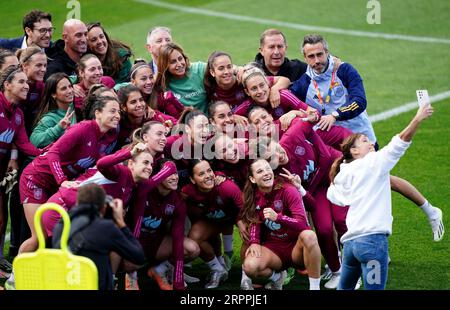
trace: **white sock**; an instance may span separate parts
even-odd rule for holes
[[[167,260],[160,263],[160,264],[155,267],[155,271],[159,274],[161,274],[161,275],[166,273],[169,268],[169,264],[170,264]]]
[[[310,290],[320,290],[320,278],[313,278],[309,277]]]
[[[434,218],[436,213],[436,212],[433,206],[426,200],[425,199],[425,203],[423,205],[419,206],[427,216],[430,219]]]
[[[281,272],[276,272],[274,270],[270,278],[271,281],[276,282],[279,278],[280,280],[281,274]]]
[[[219,261],[216,256],[210,261],[206,262],[206,263],[210,268],[213,271],[223,271],[225,270],[223,266]]]
[[[224,252],[232,252],[233,250],[233,236],[232,234],[230,235],[222,235],[224,250]]]

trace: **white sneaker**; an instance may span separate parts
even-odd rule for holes
[[[241,280],[240,289],[243,290],[254,290],[254,289],[251,279],[247,278],[248,279],[243,279]]]
[[[331,277],[333,273],[332,272],[328,265],[326,264],[324,267],[325,269],[321,276],[320,275],[321,280],[329,280]]]
[[[196,277],[188,275],[189,274],[184,273],[184,278],[185,282],[190,284],[191,283],[196,283],[200,282],[200,279]]]
[[[287,276],[287,271],[285,270],[284,269],[281,273],[280,278],[276,281],[271,281],[265,285],[265,289],[272,290],[282,290],[283,286],[284,283]]]
[[[433,234],[433,238],[435,242],[441,241],[444,235],[445,231],[444,225],[442,219],[443,214],[442,213],[441,209],[437,208],[438,207],[433,207],[438,215],[433,219],[429,220],[432,230]]]
[[[358,278],[358,280],[355,286],[354,290],[359,290],[362,284],[362,279],[360,278],[362,277]]]
[[[324,287],[328,289],[337,289],[340,279],[340,272],[333,272],[331,277],[329,281],[325,283]]]
[[[220,284],[222,282],[227,280],[228,278],[228,272],[225,270],[220,271],[212,270],[210,276],[210,280],[205,286],[206,289],[217,288]]]

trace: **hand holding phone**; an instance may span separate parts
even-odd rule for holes
[[[431,104],[429,96],[427,90],[416,90],[417,99],[418,99],[419,106],[428,105],[430,105]]]

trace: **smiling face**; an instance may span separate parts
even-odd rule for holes
[[[161,187],[164,189],[168,190],[173,191],[177,190],[179,178],[178,173],[174,173],[168,177],[161,183]]]
[[[101,27],[93,27],[88,31],[87,36],[87,41],[89,50],[91,50],[94,54],[98,55],[103,56],[106,54],[108,47],[108,43],[105,35]]]
[[[47,19],[42,19],[37,22],[33,23],[33,29],[25,28],[25,31],[27,34],[29,42],[33,43],[42,48],[49,48],[51,40],[54,29],[51,22]]]
[[[254,108],[256,109],[252,110],[248,117],[250,123],[254,125],[257,131],[258,132],[262,134],[269,135],[271,132],[274,124],[273,119],[273,117],[263,108]]]
[[[222,55],[215,58],[213,62],[212,68],[209,73],[215,78],[217,85],[221,88],[227,89],[234,85],[236,81],[236,77],[233,73],[233,65],[230,58],[226,55]]]
[[[60,106],[66,106],[73,102],[74,94],[74,90],[72,85],[68,79],[67,78],[63,78],[57,83],[56,92],[55,94],[52,94],[52,96],[55,100],[59,107]]]
[[[100,60],[96,57],[94,56],[84,61],[84,69],[80,70],[80,76],[86,88],[88,88],[92,85],[101,83],[101,79],[103,75],[103,71],[102,66]]]
[[[101,131],[105,132],[111,129],[117,128],[118,124],[120,120],[120,113],[119,104],[118,102],[114,100],[109,100],[105,105],[101,111],[97,110],[95,112],[96,119],[98,120],[100,128],[104,129]]]
[[[87,29],[84,23],[80,22],[76,22],[66,26],[63,30],[63,37],[65,44],[65,49],[70,49],[73,53],[82,54],[86,53],[87,49]]]
[[[215,150],[216,158],[232,164],[236,164],[239,160],[238,148],[236,143],[235,143],[233,139],[226,135],[221,135],[215,142]]]
[[[218,130],[224,133],[233,131],[235,122],[234,119],[234,115],[229,105],[230,104],[224,103],[216,106],[213,116],[210,119],[212,124],[215,125]]]
[[[267,68],[273,73],[277,73],[284,61],[287,48],[287,46],[283,37],[281,34],[275,34],[277,35],[266,36],[264,40],[264,44],[260,48],[260,52],[264,59],[264,62]]]
[[[193,169],[193,176],[189,178],[191,181],[200,191],[207,192],[213,189],[215,176],[213,171],[210,165],[207,161],[203,160],[196,164]]]
[[[47,58],[45,54],[41,53],[37,53],[30,57],[30,59],[25,63],[24,63],[22,67],[24,72],[25,72],[29,80],[34,81],[43,81],[44,76],[46,72],[47,64]]]
[[[265,160],[269,162],[271,167],[274,169],[279,168],[277,167],[285,165],[289,162],[289,158],[286,151],[279,143],[272,140],[270,140],[269,144],[268,144],[264,154],[262,154],[262,156]]]
[[[153,124],[150,128],[146,133],[143,133],[142,138],[147,147],[153,155],[154,155],[163,151],[167,141],[166,133],[166,129],[164,125],[161,123],[157,123],[159,124]]]
[[[250,181],[255,184],[260,190],[266,192],[271,190],[273,186],[274,180],[274,174],[272,169],[270,165],[266,160],[261,159],[256,161],[250,166],[251,174],[249,177]]]
[[[141,92],[149,96],[152,92],[153,87],[154,83],[154,76],[149,66],[145,65],[147,66],[143,66],[136,70],[136,72],[131,80],[131,83],[136,86],[141,90]]]
[[[159,56],[160,51],[161,47],[167,44],[168,43],[172,42],[172,38],[170,33],[162,29],[153,33],[152,34],[150,38],[150,42],[146,45],[148,51],[152,56],[153,60],[156,61]]]
[[[191,139],[191,143],[204,145],[206,142],[210,134],[210,131],[208,119],[203,115],[198,115],[196,116],[190,120],[186,130],[189,135]]]
[[[4,85],[5,91],[12,99],[12,103],[16,104],[17,103],[26,100],[29,89],[29,87],[28,82],[27,84],[28,79],[25,73],[21,71],[16,73],[15,73],[13,78],[11,82],[5,81]]]
[[[133,176],[133,179],[136,181],[148,180],[150,177],[153,170],[152,167],[153,162],[153,158],[151,154],[148,152],[142,152],[133,159],[129,160],[128,164]]]
[[[270,91],[268,83],[264,76],[256,74],[246,79],[245,91],[252,99],[255,103],[262,106],[266,106],[268,103]]]
[[[145,102],[140,91],[137,91],[129,93],[127,101],[125,105],[124,110],[126,113],[134,118],[140,118],[144,116],[145,110]]]
[[[169,63],[168,70],[171,75],[175,78],[176,78],[180,79],[184,77],[186,72],[186,63],[185,59],[181,53],[177,50],[175,48],[170,55],[169,58]]]

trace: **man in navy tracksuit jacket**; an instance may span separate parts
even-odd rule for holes
[[[329,54],[326,41],[320,35],[310,35],[305,37],[302,47],[305,58],[308,64],[307,72],[301,76],[301,78],[293,83],[290,89],[298,98],[319,111],[322,115],[321,119],[318,124],[320,129],[327,130],[334,125],[339,125],[347,128],[356,133],[363,133],[369,138],[371,142],[376,143],[376,137],[373,128],[366,111],[367,102],[362,79],[354,67],[347,63],[341,64],[337,70],[334,70],[334,58]]]
[[[26,48],[34,44],[38,46],[43,49],[48,49],[51,45],[51,40],[54,29],[52,25],[51,18],[52,20],[51,14],[37,10],[33,10],[25,15],[23,19],[23,25],[24,35],[20,37],[10,39],[0,38],[0,47],[6,49],[12,50],[14,51],[18,49]]]

